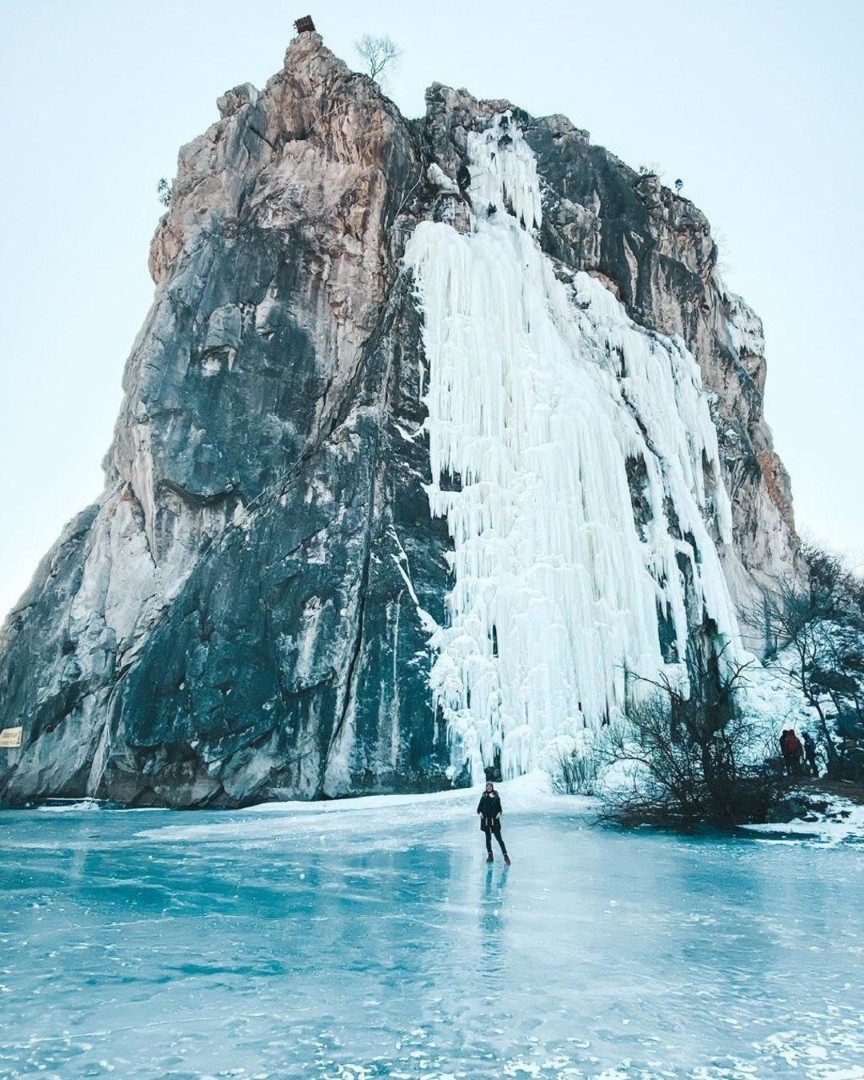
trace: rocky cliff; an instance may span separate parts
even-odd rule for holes
[[[266,798],[415,790],[459,782],[492,762],[512,775],[615,712],[623,702],[622,664],[650,673],[679,663],[695,626],[740,649],[738,614],[765,576],[794,572],[797,548],[788,482],[761,412],[765,369],[760,321],[717,277],[715,248],[705,216],[653,176],[637,174],[561,116],[534,119],[506,101],[479,101],[435,83],[423,120],[407,121],[370,78],[351,72],[310,32],[291,42],[283,68],[260,93],[246,83],[219,98],[220,121],[181,151],[170,206],[150,249],[156,297],[126,365],[124,401],[106,464],[106,491],[68,526],[4,626],[0,643],[1,728],[23,727],[22,747],[0,750],[0,800],[91,794],[135,805],[232,806]]]

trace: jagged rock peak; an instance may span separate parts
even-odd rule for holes
[[[314,160],[324,165],[318,187],[323,188],[339,164],[374,171],[393,138],[408,143],[407,123],[370,77],[353,72],[325,46],[317,33],[304,33],[293,39],[285,55],[285,65],[260,92],[247,83],[226,92],[217,101],[221,119],[180,150],[169,211],[160,224],[151,246],[149,265],[155,284],[163,283],[169,265],[182,253],[191,251],[198,239],[256,209],[249,200],[268,200],[276,213],[266,226],[277,224],[279,213],[293,192],[300,192],[307,177],[300,175]]]

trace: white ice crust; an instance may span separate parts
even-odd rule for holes
[[[737,624],[717,549],[731,543],[731,511],[720,473],[717,439],[697,363],[679,338],[663,336],[635,325],[615,297],[589,275],[560,273],[539,246],[535,235],[542,222],[541,191],[533,153],[508,113],[482,133],[469,135],[471,231],[428,221],[418,225],[406,249],[424,319],[423,339],[430,370],[425,398],[432,480],[428,491],[432,515],[446,518],[453,544],[454,587],[448,598],[448,620],[433,631],[432,693],[448,724],[455,768],[466,762],[476,780],[498,754],[505,778],[524,773],[619,712],[632,686],[625,669],[653,677],[664,668],[657,612],[667,624],[665,669],[680,678],[689,625],[711,618],[730,657],[739,649]],[[641,506],[637,522],[626,471],[629,460]],[[688,594],[681,566],[693,582]]]

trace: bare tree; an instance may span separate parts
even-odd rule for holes
[[[688,825],[700,822],[726,826],[764,819],[787,786],[789,781],[764,762],[769,747],[761,745],[759,731],[737,707],[735,695],[744,682],[745,663],[727,662],[722,649],[715,653],[710,636],[696,633],[688,646],[686,686],[678,684],[662,672],[656,680],[629,676],[650,689],[647,697],[631,701],[626,710],[627,723],[611,725],[600,749],[602,764],[622,766],[628,781],[604,794],[603,817],[627,825],[643,824]]]
[[[398,45],[387,35],[377,37],[369,34],[365,34],[355,42],[355,48],[366,64],[370,76],[375,79],[388,68],[393,69],[397,65],[402,52]]]
[[[789,671],[805,699],[817,714],[820,739],[826,753],[829,777],[846,772],[847,758],[864,730],[864,585],[836,556],[810,544],[801,549],[808,566],[808,580],[803,588],[786,579],[778,581],[765,595],[761,614],[776,649],[786,649],[794,659]]]

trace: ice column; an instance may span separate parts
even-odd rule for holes
[[[485,133],[470,135],[472,221],[468,235],[440,222],[418,224],[406,250],[424,316],[424,343],[431,371],[425,400],[433,482],[428,491],[432,514],[446,518],[454,544],[454,586],[448,598],[449,622],[433,633],[432,692],[448,724],[455,768],[467,762],[475,778],[499,754],[505,776],[520,773],[622,709],[626,668],[649,676],[684,657],[689,624],[708,615],[734,647],[737,626],[712,535],[722,544],[730,541],[730,511],[719,468],[717,441],[696,362],[680,342],[637,327],[610,293],[586,274],[563,285],[534,237],[543,215],[535,159],[518,128],[507,114],[496,118]]]

